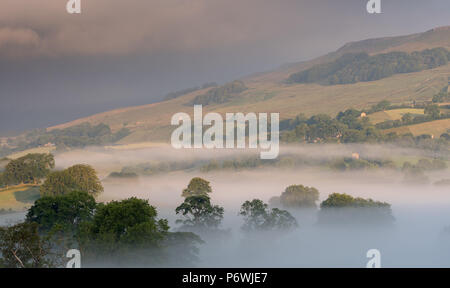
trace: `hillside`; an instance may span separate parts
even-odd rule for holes
[[[425,49],[442,47],[450,50],[450,26],[416,34],[404,36],[373,39],[350,43],[345,45],[336,51],[310,61],[283,66],[279,69],[265,73],[261,73],[241,79],[245,84],[246,88],[239,95],[224,103],[209,105],[204,107],[204,113],[214,111],[221,113],[230,112],[279,112],[281,119],[291,118],[300,113],[308,115],[323,113],[333,115],[343,110],[351,107],[361,109],[386,99],[393,103],[400,103],[416,101],[422,102],[430,100],[433,95],[437,93],[447,84],[450,73],[450,64],[433,69],[404,74],[398,74],[381,80],[342,85],[296,84],[286,84],[286,79],[293,73],[299,72],[319,64],[329,62],[347,53],[365,52],[371,55],[396,51],[411,52]],[[206,88],[166,101],[142,106],[119,109],[95,115],[51,128],[64,128],[87,122],[94,124],[104,123],[108,125],[115,131],[125,127],[133,132],[119,142],[124,144],[142,142],[165,142],[169,140],[171,130],[170,121],[172,114],[179,112],[186,112],[192,115],[192,104],[196,97],[204,95],[208,92],[210,88]]]

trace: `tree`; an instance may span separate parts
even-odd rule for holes
[[[40,188],[40,192],[42,197],[47,196],[51,196],[62,195],[67,194],[75,190],[75,186],[74,179],[65,171],[56,171],[51,173],[50,173]]]
[[[402,123],[405,124],[410,124],[413,120],[414,117],[413,116],[411,113],[407,113],[403,115],[401,119],[402,119]]]
[[[314,82],[327,85],[345,84],[366,81],[372,81],[395,75],[393,74],[415,72],[442,66],[448,64],[448,51],[444,48],[427,49],[419,52],[408,53],[396,51],[387,53],[370,56],[365,53],[349,53],[345,54],[331,62],[319,64],[295,74],[290,75],[287,82],[294,83],[310,83]]]
[[[227,102],[231,100],[235,96],[244,91],[248,89],[242,81],[235,81],[231,82],[219,87],[213,88],[209,90],[204,94],[196,96],[191,103],[197,105],[202,105],[219,104]]]
[[[223,216],[224,212],[224,208],[216,205],[213,206],[210,201],[210,197],[207,195],[198,195],[192,196],[186,198],[182,204],[176,208],[176,215],[180,214],[184,216],[184,219],[177,220],[177,223],[182,223],[184,227],[192,228],[202,230],[213,229],[217,229],[221,223]]]
[[[95,265],[108,266],[120,266],[145,267],[164,264],[173,266],[190,265],[197,259],[198,250],[197,245],[203,243],[200,237],[193,233],[187,232],[181,232],[173,233],[169,231],[168,221],[164,219],[158,219],[156,208],[150,205],[147,200],[131,198],[120,201],[115,201],[105,204],[98,204],[93,218],[80,224],[76,238],[87,265],[94,261]]]
[[[135,198],[130,198],[122,201],[113,201],[107,204],[99,204],[92,221],[86,222],[80,226],[79,241],[80,247],[89,255],[107,255],[112,253],[116,253],[120,254],[131,250],[142,249],[148,249],[161,247],[162,242],[169,231],[168,221],[164,219],[157,220],[157,212],[155,208],[148,203],[148,201]]]
[[[382,111],[387,110],[391,105],[390,101],[386,100],[383,100],[381,101],[374,106],[375,110]]]
[[[207,195],[207,194],[212,192],[212,189],[209,182],[201,178],[197,177],[191,179],[190,183],[189,183],[187,188],[184,189],[181,196],[186,198],[192,196]]]
[[[0,267],[7,268],[45,268],[57,266],[58,259],[62,259],[62,255],[57,255],[60,257],[56,257],[52,254],[51,247],[51,243],[46,239],[41,237],[38,231],[38,224],[34,223],[23,223],[8,227],[0,227]]]
[[[362,122],[360,116],[362,112],[358,110],[354,109],[347,109],[346,111],[338,113],[336,119],[342,123],[346,124],[350,129],[361,129],[362,127]]]
[[[281,195],[280,199],[280,203],[285,207],[298,208],[316,208],[316,202],[319,198],[319,192],[316,188],[312,187],[308,187],[301,185],[291,185],[285,189],[285,190]]]
[[[84,191],[94,196],[98,196],[102,192],[104,191],[103,187],[99,179],[95,170],[91,166],[87,165],[79,164],[80,165],[75,165],[65,170],[72,179],[73,179],[77,190]]]
[[[37,200],[34,204],[28,211],[26,218],[26,221],[32,223],[38,223],[40,230],[48,232],[54,228],[61,229],[67,232],[76,233],[78,226],[81,222],[91,220],[93,217],[96,204],[94,197],[86,192],[74,191],[65,195],[47,196]]]
[[[255,199],[254,200],[243,203],[240,210],[239,214],[244,217],[244,223],[242,227],[243,231],[253,231],[276,230],[289,230],[294,228],[298,226],[297,222],[293,216],[288,212],[277,208],[269,209],[267,204],[262,201],[263,200]]]
[[[52,154],[27,154],[27,155],[11,161],[6,165],[4,175],[5,182],[8,184],[33,183],[35,184],[41,179],[46,177],[50,172],[50,170],[54,168],[55,164],[54,158]]]
[[[321,209],[322,208],[336,208],[349,207],[354,205],[355,204],[354,199],[353,197],[347,194],[344,194],[334,193],[329,195],[327,199],[320,204]]]
[[[438,105],[432,104],[434,105],[427,105],[424,109],[424,114],[429,116],[433,119],[438,119],[440,115],[440,110]]]
[[[375,201],[371,199],[366,199],[358,197],[355,198],[347,194],[334,193],[329,195],[327,199],[320,204],[321,209],[319,213],[319,223],[346,224],[389,224],[393,222],[394,218],[392,215],[391,205],[385,202]]]
[[[0,172],[0,188],[4,188],[2,187],[6,186],[6,183],[4,179],[4,174]]]
[[[95,170],[90,165],[75,165],[65,170],[54,172],[48,175],[47,179],[40,188],[41,194],[43,196],[51,196],[68,194],[73,191],[83,191],[89,193],[95,197],[103,191],[103,188]]]

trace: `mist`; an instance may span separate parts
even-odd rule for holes
[[[450,177],[449,169],[426,173],[432,181],[427,184],[406,184],[401,171],[381,168],[373,170],[338,172],[318,167],[283,168],[278,167],[204,172],[191,169],[129,179],[110,178],[106,176],[113,171],[120,171],[120,167],[152,161],[201,161],[259,154],[255,151],[244,150],[239,152],[228,150],[215,151],[207,150],[189,150],[177,151],[168,146],[143,149],[109,149],[92,147],[82,151],[75,150],[56,154],[57,167],[61,169],[77,163],[86,163],[94,166],[101,176],[105,191],[97,200],[106,202],[134,197],[145,199],[158,210],[158,217],[168,219],[172,231],[178,231],[180,227],[175,222],[179,217],[175,213],[175,208],[183,202],[181,192],[193,177],[201,177],[209,181],[213,190],[211,197],[212,204],[225,207],[224,221],[221,226],[224,232],[219,235],[199,233],[205,243],[199,246],[199,260],[194,264],[198,267],[364,267],[369,260],[365,255],[369,249],[378,249],[381,253],[381,267],[450,267],[450,254],[449,233],[444,230],[450,226],[450,190],[448,186],[432,185],[433,181]],[[317,220],[318,210],[289,210],[299,224],[298,228],[289,232],[270,232],[248,233],[241,230],[242,220],[238,215],[240,207],[245,200],[260,199],[267,203],[274,196],[279,196],[286,187],[295,184],[316,187],[320,193],[319,204],[332,193],[344,193],[357,197],[369,198],[390,203],[395,221],[391,226],[372,226],[320,225]],[[283,147],[280,153],[321,159],[347,156],[356,151],[366,158],[419,157],[429,156],[422,150],[404,149],[378,145],[338,145]]]

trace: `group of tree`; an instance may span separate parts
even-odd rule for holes
[[[444,170],[447,169],[447,165],[445,161],[438,159],[433,159],[431,160],[424,158],[418,160],[416,164],[412,164],[408,161],[404,162],[402,170],[406,170],[412,168],[412,167],[426,171],[440,170]]]
[[[199,177],[194,177],[189,183],[187,187],[183,190],[182,195],[185,199],[181,205],[177,207],[175,211],[177,215],[179,214],[183,216],[183,218],[176,221],[178,224],[182,224],[182,230],[199,231],[217,231],[223,219],[224,208],[217,205],[212,205],[211,200],[209,195],[212,191],[212,189],[209,182]]]
[[[113,143],[127,136],[130,132],[127,128],[123,128],[115,133],[112,132],[111,128],[107,125],[102,123],[95,125],[88,123],[84,123],[63,129],[56,129],[44,132],[36,137],[29,145],[34,146],[40,146],[48,143],[52,143],[59,147],[82,147],[96,145],[103,145]]]
[[[247,232],[269,231],[280,230],[290,230],[299,226],[296,220],[288,211],[277,208],[269,208],[268,204],[264,203],[263,200],[255,199],[251,201],[247,201],[242,204],[239,214],[244,218],[244,223],[241,229]]]
[[[176,222],[182,224],[181,229],[183,230],[201,232],[220,232],[219,228],[223,219],[224,208],[216,205],[211,205],[211,200],[209,194],[213,191],[209,182],[201,178],[196,177],[191,180],[187,188],[184,189],[182,195],[185,199],[183,203],[176,208],[176,214],[180,214],[184,217]],[[288,230],[297,227],[297,223],[294,217],[287,211],[275,208],[270,210],[267,205],[257,198],[253,200],[244,202],[239,213],[244,219],[242,230],[249,232],[269,230]]]
[[[441,113],[439,106],[435,104],[431,104],[424,107],[424,114],[415,115],[411,113],[407,113],[403,115],[401,119],[395,120],[387,120],[376,124],[375,127],[379,129],[387,129],[404,126],[411,125],[428,122],[441,119],[446,119],[450,118],[450,113]]]
[[[368,143],[398,142],[403,140],[403,138],[410,138],[410,135],[399,135],[395,132],[385,133],[383,130],[391,128],[437,120],[450,118],[450,114],[441,114],[438,105],[429,105],[424,107],[424,115],[418,115],[414,116],[408,113],[404,115],[401,120],[388,120],[374,125],[370,123],[369,117],[361,116],[366,112],[355,109],[348,109],[342,112],[339,112],[335,118],[325,114],[314,115],[308,118],[304,114],[300,114],[293,119],[284,120],[280,122],[281,140],[288,143],[293,143],[297,142],[304,143]],[[388,102],[381,103],[373,110],[377,110],[388,105]],[[439,138],[443,141],[448,140],[444,132]],[[412,140],[418,142],[423,138],[421,135]]]
[[[166,173],[175,171],[179,171],[196,168],[198,162],[191,160],[184,160],[182,161],[153,161],[146,163],[140,163],[136,165],[123,167],[120,172],[114,172],[110,173],[109,178],[133,178],[138,175],[151,176],[163,173]]]
[[[329,195],[327,199],[321,202],[318,214],[318,224],[322,224],[345,225],[350,226],[360,224],[370,226],[374,224],[380,225],[391,224],[394,220],[392,213],[390,204],[386,203],[358,197],[356,198],[346,194],[333,193]],[[273,207],[282,207],[292,211],[304,211],[313,212],[317,211],[317,202],[319,199],[319,192],[317,188],[300,185],[291,185],[286,188],[280,196],[272,197],[268,203]],[[261,202],[254,202],[252,206],[268,208]],[[249,222],[249,226],[256,225],[254,222]],[[250,201],[245,205],[251,206]],[[265,222],[260,220],[257,224]],[[264,209],[258,209],[259,212]],[[263,213],[260,215],[268,215]]]
[[[308,118],[302,114],[291,120],[285,120],[280,123],[281,136],[281,140],[288,143],[297,142],[306,143],[329,142],[335,143],[338,142],[344,143],[367,142],[375,142],[383,139],[384,135],[370,123],[368,117],[361,117],[362,112],[355,109],[350,109],[341,112],[334,118],[325,114],[314,115]]]
[[[350,157],[343,157],[345,158],[333,160],[330,164],[330,168],[337,171],[365,170],[377,168],[381,168],[396,169],[396,166],[394,162],[390,160],[372,159],[366,159],[358,158],[358,159]]]
[[[198,246],[204,242],[193,230],[203,233],[218,230],[223,218],[224,211],[223,207],[212,205],[209,195],[212,191],[209,181],[199,178],[193,178],[183,192],[184,202],[174,211],[184,217],[177,222],[181,224],[177,232],[172,232],[168,224],[168,220],[158,218],[157,209],[145,200],[133,198],[105,203],[97,203],[88,186],[78,186],[79,190],[72,190],[62,193],[45,193],[28,211],[25,222],[0,229],[0,267],[62,267],[65,251],[75,248],[81,252],[83,266],[128,267],[176,266],[191,265],[197,260]],[[296,219],[288,212],[277,208],[271,209],[259,199],[244,202],[239,213],[244,219],[243,230],[250,232],[272,230],[288,230],[297,227]]]
[[[0,173],[0,187],[4,186],[22,184],[37,184],[48,175],[55,165],[54,158],[52,154],[39,154],[28,154],[19,158],[10,161],[5,167],[3,173]]]
[[[402,170],[404,174],[404,183],[409,184],[428,184],[430,180],[424,172],[431,171],[443,170],[447,169],[447,165],[445,161],[438,159],[434,159],[430,160],[425,158],[419,159],[417,163],[413,164],[407,161],[403,163]]]
[[[450,95],[449,90],[450,92],[450,86],[446,86],[437,94],[433,96],[432,101],[434,103],[441,103],[450,102]]]
[[[319,199],[319,191],[313,187],[309,187],[301,185],[291,185],[286,188],[280,196],[272,197],[269,201],[270,206],[276,206],[280,205],[286,208],[296,209],[297,208],[318,208],[316,203]]]
[[[52,243],[48,237],[42,236],[38,229],[39,225],[35,223],[24,222],[13,226],[5,227],[0,227],[0,268],[42,268],[61,267],[62,265],[61,261],[62,256],[52,250]]]
[[[49,174],[43,184],[41,185],[40,190],[42,196],[49,196],[64,195],[74,191],[83,191],[89,193],[90,195],[97,196],[103,191],[103,187],[94,168],[89,165],[83,164],[78,164],[61,171],[56,171]]]
[[[444,48],[434,48],[412,53],[400,52],[392,52],[370,56],[366,53],[353,53],[345,54],[333,61],[328,63],[320,64],[306,70],[290,75],[287,82],[294,83],[318,83],[326,85],[348,84],[352,83],[377,80],[401,73],[411,73],[446,65],[450,60],[450,52]]]
[[[168,265],[186,265],[191,263],[183,263],[182,258],[191,260],[196,258],[197,245],[203,242],[200,237],[192,233],[186,233],[170,232],[167,219],[157,219],[158,214],[156,208],[150,205],[147,200],[131,198],[120,201],[115,201],[105,204],[98,204],[92,219],[81,223],[77,237],[79,246],[84,258],[88,261],[101,264],[103,266],[145,266]],[[170,259],[172,246],[182,246],[181,253],[175,256],[180,257]]]
[[[84,266],[131,267],[149,267],[159,265],[189,265],[196,257],[197,247],[202,241],[196,234],[185,232],[170,232],[167,219],[158,219],[156,208],[150,205],[148,201],[135,198],[131,198],[120,201],[113,201],[105,204],[96,202],[93,196],[85,192],[74,191],[64,195],[52,196],[46,196],[38,200],[29,210],[24,223],[0,229],[0,267],[62,267],[65,252],[69,249],[77,248],[82,254],[82,262]]]
[[[189,105],[203,105],[220,104],[225,103],[233,99],[237,95],[248,89],[242,81],[237,80],[230,83],[225,84],[225,85],[210,89],[204,94],[196,96],[193,100]]]
[[[347,194],[334,193],[329,195],[327,199],[320,204],[320,208],[318,216],[318,223],[326,225],[371,225],[388,225],[393,223],[395,219],[392,214],[391,205],[385,202],[375,201],[371,199],[365,199],[359,197],[355,198]]]
[[[218,84],[214,82],[208,82],[210,83],[206,83],[201,86],[198,86],[190,88],[183,89],[175,92],[171,92],[167,94],[164,98],[164,100],[169,100],[174,99],[193,92],[200,90],[218,86]]]
[[[22,151],[33,148],[41,147],[50,143],[54,145],[57,149],[80,148],[88,146],[112,144],[127,136],[131,133],[129,129],[124,127],[115,132],[113,132],[109,126],[103,123],[95,125],[88,122],[62,129],[54,129],[50,130],[42,129],[37,129],[16,137],[8,139],[8,147],[0,147],[0,156],[4,156],[16,152]]]

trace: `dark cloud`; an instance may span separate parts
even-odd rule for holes
[[[148,0],[82,0],[82,15],[70,15],[65,12],[65,0],[1,0],[0,8],[0,131],[42,127],[117,107],[148,103],[160,99],[164,93],[210,81],[224,82],[251,73],[273,68],[283,63],[308,59],[333,50],[347,42],[375,37],[405,34],[424,31],[437,26],[449,25],[450,2],[446,0],[382,0],[383,15],[368,15],[365,10],[365,0],[279,0]]]

